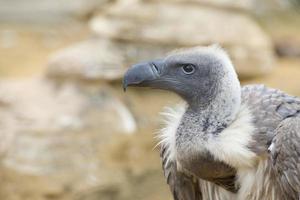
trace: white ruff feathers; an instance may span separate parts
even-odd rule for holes
[[[221,132],[218,137],[209,139],[205,145],[204,143],[205,148],[210,151],[215,158],[235,167],[237,170],[237,180],[241,187],[238,193],[234,194],[227,191],[212,183],[202,180],[201,180],[200,185],[204,198],[208,200],[214,200],[218,199],[227,200],[253,200],[266,198],[269,200],[275,200],[276,198],[274,188],[268,181],[270,174],[270,168],[268,168],[267,161],[258,159],[255,154],[248,149],[247,146],[252,140],[252,135],[254,128],[251,122],[252,116],[248,109],[245,105],[242,105],[237,115],[237,119],[228,127]],[[167,162],[176,161],[176,155],[175,138],[177,129],[181,119],[186,109],[186,105],[180,105],[173,108],[166,108],[162,115],[164,115],[166,127],[162,129],[158,137],[160,141],[158,145],[163,145],[166,149],[167,157]],[[259,179],[262,184],[256,184]],[[198,148],[194,146],[190,146],[190,148]],[[265,193],[261,191],[265,189]],[[208,192],[210,191],[214,191],[214,193]]]
[[[256,156],[253,152],[248,149],[247,146],[252,140],[252,135],[254,128],[251,122],[252,117],[249,111],[246,106],[242,105],[240,110],[237,115],[237,119],[228,127],[221,132],[218,137],[211,138],[205,143],[199,141],[199,144],[203,144],[205,146],[196,146],[190,145],[189,151],[194,152],[201,152],[204,147],[217,159],[237,168],[246,167],[251,167],[255,164]],[[162,114],[165,118],[166,127],[162,129],[158,137],[160,141],[158,145],[162,145],[166,147],[168,155],[168,159],[175,160],[176,158],[175,138],[177,129],[179,125],[181,119],[185,111],[186,107],[182,105],[180,105],[175,108],[166,108]]]
[[[157,144],[166,147],[166,155],[168,155],[167,162],[168,163],[169,161],[176,160],[176,156],[175,141],[176,132],[182,117],[186,109],[186,107],[184,104],[180,104],[173,108],[167,106],[161,114],[164,118],[165,127],[161,130],[158,136],[160,142]]]
[[[237,115],[236,119],[230,126],[225,129],[216,137],[210,138],[206,144],[206,147],[212,155],[219,160],[224,162],[236,168],[252,167],[255,163],[256,158],[256,154],[250,150],[247,146],[252,142],[252,135],[254,131],[254,127],[252,123],[252,117],[250,112],[246,106],[242,105]]]

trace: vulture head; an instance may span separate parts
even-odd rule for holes
[[[133,65],[127,72],[124,77],[123,84],[124,90],[129,86],[149,87],[153,88],[166,90],[174,92],[183,98],[192,109],[206,109],[212,105],[217,106],[227,105],[231,111],[238,107],[240,103],[240,85],[234,68],[226,52],[216,45],[206,47],[197,47],[173,52],[164,58],[144,62]]]

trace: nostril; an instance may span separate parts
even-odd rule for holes
[[[157,66],[153,63],[151,63],[152,67],[155,69],[158,74],[159,74],[159,70]]]

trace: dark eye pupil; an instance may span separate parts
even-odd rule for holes
[[[194,66],[190,65],[187,65],[183,66],[183,69],[184,73],[189,74],[193,73],[195,69],[194,70]]]

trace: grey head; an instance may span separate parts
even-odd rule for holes
[[[164,58],[141,63],[132,66],[127,72],[124,77],[123,83],[124,91],[129,86],[149,87],[167,90],[174,92],[183,98],[187,102],[190,109],[197,112],[204,111],[211,114],[213,112],[222,113],[223,117],[233,117],[236,113],[240,105],[241,94],[239,81],[233,66],[225,51],[216,45],[205,47],[198,47],[176,51],[173,52]]]

